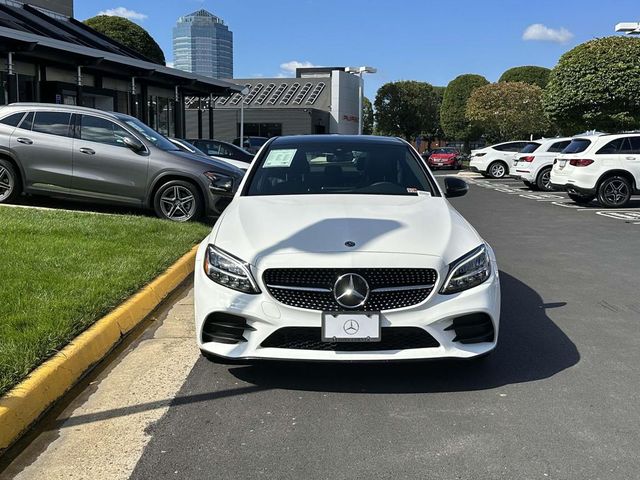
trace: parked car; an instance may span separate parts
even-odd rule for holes
[[[208,155],[204,152],[196,147],[188,141],[181,139],[171,138],[167,138],[180,149],[184,151],[215,159],[216,160],[229,164],[244,171],[248,170],[249,164],[245,162],[228,158],[219,157],[214,155]]]
[[[211,139],[187,139],[186,141],[195,146],[206,154],[212,156],[231,159],[241,161],[250,165],[255,155],[230,143]]]
[[[458,149],[449,147],[434,149],[426,162],[428,166],[433,169],[446,168],[458,170],[462,168],[462,154]]]
[[[459,177],[446,177],[443,192],[416,151],[402,139],[382,137],[309,135],[273,138],[255,160],[231,204],[198,249],[194,287],[197,346],[210,359],[271,359],[337,361],[380,361],[451,357],[470,358],[485,356],[496,347],[500,312],[500,288],[497,263],[492,249],[446,199],[466,194],[469,186]]]
[[[569,193],[569,197],[577,203],[586,204],[596,198],[602,206],[610,208],[621,208],[627,205],[632,195],[639,194],[640,176],[640,133],[624,133],[620,134],[606,134],[575,137],[554,162],[550,180],[554,187],[565,190]]]
[[[242,144],[242,148],[251,153],[255,155],[260,149],[269,139],[266,137],[249,136],[245,136]],[[232,143],[235,145],[240,147],[240,138],[235,138]]]
[[[554,138],[550,139],[543,139],[536,141],[541,145],[535,148],[535,144],[530,144],[521,151],[516,157],[514,161],[514,167],[511,171],[511,177],[522,180],[525,185],[534,190],[552,191],[555,189],[551,185],[550,178],[553,162],[560,152],[571,143],[571,138]]]
[[[492,178],[503,178],[509,174],[513,166],[515,155],[529,145],[539,146],[539,143],[526,141],[513,141],[498,144],[475,150],[471,152],[469,167],[471,171],[480,173],[484,176]]]
[[[203,214],[220,215],[244,175],[242,171],[219,161],[182,151],[163,136],[135,118],[121,113],[111,113],[87,108],[63,105],[18,103],[0,108],[0,203],[12,202],[23,192],[35,194],[97,201],[153,209],[159,217],[177,221],[193,220]]]

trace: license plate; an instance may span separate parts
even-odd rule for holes
[[[325,312],[322,316],[322,341],[327,342],[379,342],[381,338],[380,317],[380,313],[335,313]]]
[[[436,163],[437,166],[443,166],[443,163]]]

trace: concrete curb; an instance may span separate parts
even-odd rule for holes
[[[22,382],[0,398],[0,454],[11,445],[60,398],[94,365],[104,358],[121,339],[135,327],[194,271],[195,256],[198,247],[196,246],[149,284],[73,340],[63,349],[35,370]]]

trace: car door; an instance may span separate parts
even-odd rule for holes
[[[135,205],[141,205],[146,195],[149,159],[148,154],[139,154],[126,146],[123,139],[127,137],[136,137],[112,120],[91,114],[78,115],[75,126],[75,138],[73,144],[73,177],[70,192],[75,195]]]
[[[66,193],[71,185],[72,173],[72,153],[73,141],[70,129],[71,113],[59,111],[33,111],[28,113],[17,128],[13,131],[10,141],[10,147],[20,162],[25,175],[25,186],[27,190]]]
[[[622,145],[620,152],[621,162],[625,169],[631,173],[634,177],[636,186],[640,185],[640,136],[635,136],[631,137],[627,137],[626,141]]]

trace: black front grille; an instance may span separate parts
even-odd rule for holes
[[[267,269],[262,277],[270,294],[277,300],[286,305],[312,310],[329,311],[341,311],[346,309],[336,302],[333,292],[334,283],[342,275],[352,272],[361,276],[367,281],[371,291],[367,302],[353,311],[381,311],[407,307],[421,303],[429,296],[437,280],[437,273],[434,269],[400,268],[309,269],[296,268]],[[379,289],[389,289],[393,291],[375,291]],[[318,289],[322,291],[310,291],[304,289]]]
[[[493,342],[495,337],[495,332],[493,324],[489,315],[482,313],[475,313],[455,318],[452,324],[444,329],[448,331],[454,330],[455,334],[454,342],[459,342],[463,344],[470,344],[486,342]]]
[[[261,347],[307,350],[334,351],[377,351],[400,350],[424,348],[434,348],[439,346],[438,341],[422,328],[414,327],[382,327],[381,332],[381,341],[377,342],[322,342],[321,337],[321,327],[284,327],[276,331],[263,341]]]

